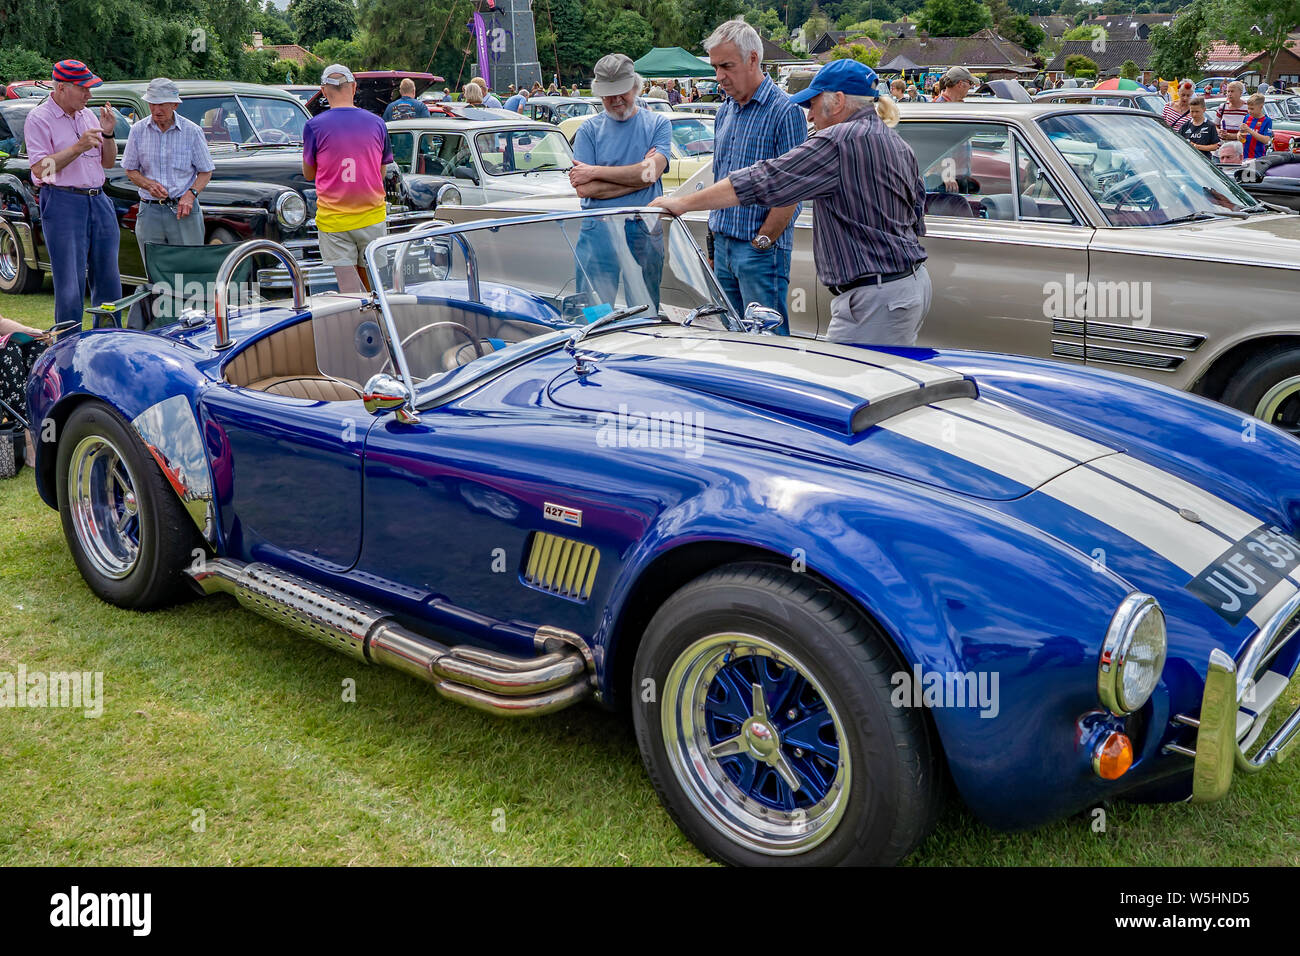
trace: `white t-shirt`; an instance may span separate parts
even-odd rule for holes
[[[1225,101],[1216,111],[1216,124],[1219,128],[1221,134],[1226,133],[1236,133],[1249,112],[1244,100],[1240,108],[1235,108]]]

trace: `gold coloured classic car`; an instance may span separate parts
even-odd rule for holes
[[[1300,327],[1295,300],[1300,281],[1300,216],[1257,201],[1148,112],[1082,104],[1025,104],[988,100],[961,104],[902,104],[898,130],[917,156],[927,192],[925,245],[933,288],[933,304],[920,334],[923,345],[1017,353],[1121,371],[1205,395],[1300,434]],[[789,293],[791,332],[799,336],[824,336],[829,325],[831,293],[815,279],[811,203],[798,219]],[[444,206],[439,215],[458,221],[556,207],[541,199],[530,204],[465,209]],[[701,245],[707,228],[707,213],[685,217]],[[707,169],[679,188],[692,189],[712,181]]]

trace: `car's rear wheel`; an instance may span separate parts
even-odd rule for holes
[[[92,590],[105,601],[125,608],[146,609],[171,603],[190,594],[184,572],[197,542],[196,528],[157,466],[129,426],[107,405],[91,401],[74,410],[60,432],[56,470],[58,502],[64,533],[77,567]]]
[[[1258,356],[1237,372],[1221,399],[1224,403],[1261,419],[1300,437],[1300,348],[1285,348],[1271,351]]]
[[[940,802],[939,768],[928,724],[922,711],[892,706],[890,675],[904,669],[882,633],[839,596],[805,576],[764,565],[735,565],[710,573],[673,594],[651,621],[634,662],[634,717],[646,768],[667,810],[691,840],[713,859],[736,865],[892,864],[904,858],[929,832]]]
[[[9,221],[0,218],[0,292],[11,294],[30,294],[40,290],[44,276],[40,270],[31,268],[24,260],[21,245],[16,231]]]

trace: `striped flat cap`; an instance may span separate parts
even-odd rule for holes
[[[73,59],[65,59],[55,64],[52,74],[53,80],[57,82],[66,82],[87,88],[97,87],[103,83],[102,79],[96,75],[81,61]]]

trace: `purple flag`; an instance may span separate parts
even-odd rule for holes
[[[485,80],[491,85],[492,79],[490,73],[491,65],[488,52],[487,33],[484,21],[480,13],[474,12],[468,26],[475,38],[479,67]]]

